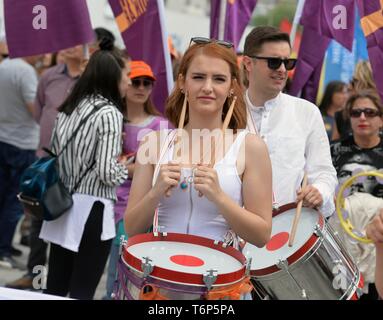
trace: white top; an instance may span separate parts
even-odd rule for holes
[[[171,232],[196,235],[216,240],[223,241],[230,228],[225,219],[218,210],[215,204],[210,201],[205,197],[199,197],[198,193],[195,189],[193,184],[189,184],[187,190],[182,190],[180,185],[173,189],[170,198],[165,197],[161,198],[158,208],[158,219],[161,232]],[[237,134],[236,138],[224,157],[213,166],[217,172],[220,186],[225,193],[241,206],[243,205],[242,194],[242,182],[238,174],[236,165],[238,152],[246,136],[249,132],[246,129]],[[166,163],[172,160],[173,152],[173,145],[165,153],[159,163]],[[181,182],[192,175],[192,168],[181,168]]]
[[[114,238],[116,234],[115,230],[114,211],[114,205],[112,200],[93,196],[84,194],[75,193],[73,196],[73,207],[57,219],[52,221],[44,221],[42,227],[40,234],[40,238],[61,246],[71,251],[78,252],[79,247],[85,226],[94,202],[99,201],[104,204],[103,221],[101,240],[105,241]]]
[[[337,183],[336,171],[332,164],[329,143],[322,117],[317,106],[305,100],[281,93],[275,98],[266,102],[264,108],[253,106],[246,91],[245,97],[246,103],[250,111],[248,118],[248,127],[251,132],[258,132],[267,145],[272,163],[273,187],[276,202],[279,206],[296,201],[296,192],[300,187],[305,171],[308,175],[308,183],[317,188],[323,197],[323,204],[319,209],[325,217],[330,216],[335,210],[333,197]]]

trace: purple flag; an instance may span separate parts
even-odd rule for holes
[[[298,61],[289,93],[293,95],[298,95],[301,91],[301,97],[315,103],[319,85],[320,77],[324,56],[331,39],[334,39],[351,51],[354,37],[354,21],[355,11],[354,0],[339,0],[335,3],[327,0],[306,0],[300,22],[304,27],[300,50],[299,49]]]
[[[357,0],[358,8],[361,19],[362,28],[366,38],[369,57],[373,72],[374,79],[382,101],[383,101],[383,27],[383,0]]]
[[[91,24],[87,5],[85,0],[67,0],[63,1],[43,0],[4,0],[4,9],[6,36],[9,49],[9,53],[11,58],[35,55],[40,54],[54,52],[81,44],[89,43],[94,40],[94,35]]]
[[[296,96],[301,90],[301,97],[311,102],[315,103],[318,90],[318,87],[325,53],[330,42],[329,38],[319,35],[315,30],[307,28],[303,32],[301,44],[299,51],[299,57],[295,72],[294,73],[293,81],[290,88],[289,93]]]
[[[153,90],[153,100],[157,108],[162,112],[164,111],[165,100],[173,86],[173,79],[167,35],[165,28],[164,17],[164,7],[163,0],[108,0],[113,11],[114,15],[129,55],[135,60],[142,60],[149,64],[153,70],[157,81]]]
[[[300,22],[303,26],[316,30],[319,35],[336,40],[338,42],[350,51],[352,51],[352,48],[354,36],[354,27],[355,7],[354,0],[339,0],[335,1],[321,0],[306,0],[302,15]]]
[[[252,16],[252,13],[258,0],[212,0],[211,5],[210,37],[216,39],[228,41],[232,43],[237,48],[241,39],[242,35]]]

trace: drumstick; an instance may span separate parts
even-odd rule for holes
[[[292,246],[294,241],[297,228],[301,213],[303,202],[303,198],[298,204],[297,206],[296,213],[294,217],[292,228],[290,234],[290,236],[288,246]],[[306,187],[307,185],[307,175],[305,172],[302,184],[302,189]]]
[[[223,123],[222,130],[221,128],[222,134],[223,144],[224,146],[224,142],[225,132],[227,129],[231,120],[235,104],[237,100],[237,96],[234,96],[232,102],[226,115]],[[211,156],[209,167],[214,167],[215,161],[215,137],[212,137],[212,141]]]
[[[223,146],[223,150],[224,148],[225,132],[228,127],[231,120],[235,104],[237,100],[237,96],[234,96],[232,102],[226,115],[223,124],[221,131],[222,132]],[[208,167],[213,168],[215,163],[215,145],[216,145],[215,141],[215,137],[212,137],[212,143],[210,161]],[[198,196],[202,197],[202,193],[200,191]]]
[[[176,137],[174,142],[173,157],[171,158],[175,159],[178,155],[177,145],[179,142],[180,141],[179,130],[181,130],[184,128],[184,124],[186,115],[187,103],[187,94],[185,91],[185,96],[183,104],[179,121],[178,126],[178,132],[176,133]],[[171,186],[166,192],[165,194],[168,198],[170,196],[170,192],[172,188]]]

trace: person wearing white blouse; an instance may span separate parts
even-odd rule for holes
[[[332,164],[328,139],[322,118],[319,109],[313,104],[305,100],[282,93],[288,77],[288,72],[295,67],[296,59],[290,58],[291,48],[289,36],[275,28],[266,26],[254,28],[247,37],[245,42],[243,62],[249,83],[245,96],[248,110],[248,129],[259,134],[268,146],[272,164],[274,200],[277,206],[303,200],[303,206],[317,209],[326,217],[332,215],[335,209],[334,202],[334,194],[337,183],[336,172]],[[308,177],[307,187],[299,188],[305,172]]]

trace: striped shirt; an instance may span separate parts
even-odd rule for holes
[[[61,151],[66,144],[68,140],[84,118],[93,110],[94,106],[107,103],[97,111],[83,124],[75,137],[70,143],[58,160],[60,168],[60,177],[65,185],[72,191],[76,184],[88,169],[92,167],[82,179],[75,192],[110,199],[116,200],[116,186],[120,185],[127,179],[128,175],[127,169],[122,164],[118,163],[117,159],[121,152],[122,142],[122,135],[123,117],[120,111],[110,102],[100,96],[95,97],[89,97],[83,100],[69,116],[62,112],[58,114],[52,136],[52,150],[56,155]]]

